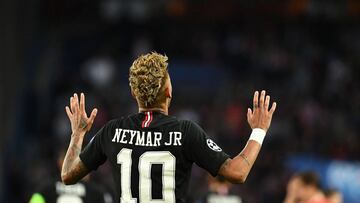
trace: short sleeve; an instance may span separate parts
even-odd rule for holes
[[[202,128],[196,124],[188,120],[187,126],[186,135],[184,142],[184,152],[186,157],[190,160],[194,162],[199,166],[208,171],[212,176],[216,176],[221,166],[229,157],[212,139],[210,139]]]
[[[106,156],[104,152],[103,141],[101,141],[105,138],[107,131],[107,125],[104,125],[95,135],[84,149],[80,154],[80,159],[89,170],[95,170],[106,161]]]

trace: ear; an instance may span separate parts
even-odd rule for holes
[[[131,89],[131,94],[134,99],[136,99],[136,97],[133,91]]]
[[[165,96],[168,98],[172,98],[172,93],[169,87],[166,87],[165,90]]]

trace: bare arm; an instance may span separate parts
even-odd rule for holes
[[[226,160],[219,170],[219,175],[223,176],[231,182],[236,183],[244,183],[251,169],[254,164],[259,152],[261,148],[261,143],[254,140],[250,139],[244,148],[235,158]],[[270,126],[271,122],[272,116],[276,108],[276,104],[275,101],[269,111],[270,96],[266,96],[265,97],[266,93],[263,89],[260,96],[260,103],[259,100],[259,95],[258,91],[255,92],[253,100],[253,110],[248,109],[247,118],[250,125],[252,129],[260,129],[266,132]]]
[[[82,162],[79,157],[86,132],[90,129],[92,125],[97,113],[97,109],[94,109],[89,118],[85,111],[85,97],[83,93],[81,93],[80,104],[79,106],[79,100],[77,94],[70,98],[70,108],[66,105],[66,112],[68,116],[71,123],[72,132],[70,144],[66,153],[63,164],[61,173],[61,177],[64,184],[74,184],[83,178],[89,171]]]
[[[232,159],[227,159],[223,165],[221,167],[219,171],[219,175],[223,176],[229,181],[233,183],[241,183],[245,182],[246,179],[257,157],[261,147],[260,144],[255,141],[251,140],[250,139],[242,152],[234,158]]]
[[[85,176],[87,175],[89,171],[88,170],[82,162],[79,157],[83,140],[80,136],[81,135],[74,135],[74,133],[70,136],[72,136],[69,147],[65,156],[64,162],[63,163],[62,170],[61,174],[62,180],[65,184],[74,184],[80,180]]]

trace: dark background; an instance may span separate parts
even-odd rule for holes
[[[70,127],[64,109],[72,92],[85,92],[87,96],[87,108],[96,107],[100,109],[91,134],[96,132],[107,120],[137,111],[136,104],[131,97],[128,85],[128,69],[137,55],[153,51],[166,54],[169,58],[169,68],[174,88],[174,97],[170,113],[182,118],[197,121],[230,155],[236,155],[246,143],[250,130],[246,120],[246,108],[250,106],[253,92],[257,90],[266,89],[278,105],[270,131],[257,162],[246,183],[233,188],[233,192],[240,195],[245,203],[260,202],[281,202],[285,194],[287,181],[292,172],[284,165],[288,156],[302,154],[330,159],[358,162],[360,157],[359,135],[360,117],[360,57],[360,23],[360,2],[355,0],[340,1],[320,0],[225,0],[221,1],[189,0],[152,1],[140,0],[103,0],[95,1],[51,0],[13,0],[0,2],[1,24],[0,51],[1,60],[0,79],[1,136],[0,141],[0,202],[27,202],[32,192],[43,182],[60,177],[56,164],[58,150],[66,148],[69,141]],[[206,173],[195,166],[188,201],[193,202],[206,192]],[[105,166],[93,175],[93,180],[111,189],[112,184],[109,167]]]

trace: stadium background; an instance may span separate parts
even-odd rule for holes
[[[288,178],[296,170],[302,168],[319,169],[322,176],[328,174],[315,164],[329,164],[333,160],[339,160],[351,169],[352,177],[344,190],[360,191],[355,189],[360,186],[360,141],[359,136],[360,116],[360,29],[359,25],[360,2],[355,0],[332,1],[328,0],[240,0],[208,1],[172,0],[168,1],[124,0],[53,0],[1,1],[1,43],[0,102],[1,112],[0,202],[26,202],[35,188],[45,181],[57,178],[56,155],[58,150],[67,146],[70,134],[69,124],[64,109],[72,92],[85,92],[87,96],[87,107],[99,107],[99,113],[94,124],[92,134],[109,119],[137,111],[135,103],[130,95],[127,76],[132,60],[140,54],[154,50],[168,55],[174,90],[174,98],[170,112],[178,117],[197,121],[229,154],[234,155],[242,149],[248,137],[250,130],[246,122],[246,108],[250,106],[253,90],[267,89],[274,100],[278,102],[278,108],[270,131],[257,162],[246,183],[232,189],[243,198],[244,203],[267,202],[282,202]],[[206,173],[195,167],[188,202],[193,202],[206,191]],[[93,174],[93,180],[111,188],[112,184],[108,166]],[[354,202],[349,196],[347,202]]]

